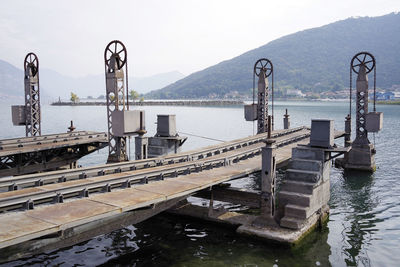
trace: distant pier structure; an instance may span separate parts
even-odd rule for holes
[[[128,92],[127,51],[124,44],[118,40],[114,40],[107,45],[104,54],[105,67],[106,89],[107,117],[108,125],[109,154],[107,163],[128,161],[127,142],[128,136],[136,134],[142,135],[146,133],[144,119],[144,111],[129,111]]]
[[[253,103],[249,105],[245,105],[245,117],[246,121],[257,121],[257,134],[265,133],[274,130],[274,100],[273,96],[274,86],[273,64],[268,58],[262,58],[257,60],[254,66],[253,71]],[[271,124],[268,124],[268,103],[269,93],[270,89],[272,94],[271,98],[272,106],[271,104],[272,109]],[[255,76],[259,77],[258,78],[257,87],[257,104],[254,103],[255,97]],[[271,77],[271,89],[269,85],[268,77]]]
[[[376,169],[375,160],[376,151],[374,146],[368,138],[368,133],[374,133],[378,132],[382,129],[383,119],[383,112],[376,112],[376,61],[374,56],[368,52],[360,52],[353,57],[350,64],[350,107],[349,114],[346,118],[346,146],[351,146],[351,150],[343,159],[337,160],[337,165],[340,165],[346,169],[362,170],[367,171],[373,171]],[[350,141],[351,137],[351,123],[352,103],[351,99],[352,95],[352,74],[353,72],[357,74],[356,85],[356,129],[355,138],[353,142]],[[368,90],[369,86],[368,79],[368,74],[373,71],[374,76],[373,91],[374,92],[373,105],[373,111],[369,113],[368,102]]]
[[[39,81],[39,61],[37,55],[33,53],[28,53],[24,60],[24,93],[25,105],[19,105],[11,106],[13,124],[17,126],[25,126],[26,137],[20,137],[0,140],[0,178],[5,176],[20,175],[31,173],[53,170],[57,170],[61,168],[76,168],[78,159],[84,156],[100,149],[106,146],[107,135],[103,132],[83,131],[76,131],[71,120],[71,125],[68,133],[46,134],[42,136],[41,125],[40,90]],[[18,188],[12,185],[9,190],[15,190]],[[38,181],[38,186],[42,183]]]
[[[148,137],[144,136],[147,132],[145,128],[145,112],[142,110],[129,110],[129,103],[128,98],[129,94],[128,85],[127,52],[124,44],[118,40],[114,40],[107,45],[104,54],[105,67],[106,89],[106,100],[107,110],[109,154],[107,163],[115,163],[129,160],[127,139],[132,136],[136,135],[135,139],[135,160],[145,159],[149,157],[155,157],[171,153],[177,153],[187,137],[180,137],[176,131],[175,119],[175,115],[158,115],[157,135],[153,137]]]
[[[12,119],[14,125],[25,125],[26,137],[33,136],[41,136],[41,122],[40,99],[39,74],[39,61],[37,56],[33,53],[28,53],[24,60],[24,81],[25,105],[12,106]]]

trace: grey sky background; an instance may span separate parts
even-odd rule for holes
[[[187,75],[236,56],[265,44],[279,37],[305,29],[321,26],[335,21],[358,16],[379,16],[400,10],[400,0],[338,0],[333,1],[311,0],[175,0],[116,0],[112,1],[96,0],[0,0],[0,58],[20,68],[27,53],[32,51],[38,55],[41,68],[52,69],[65,75],[76,76],[104,73],[103,51],[110,40],[119,39],[126,45],[128,52],[129,73],[137,77],[177,70]]]

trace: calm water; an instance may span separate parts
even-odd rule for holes
[[[371,175],[360,173],[349,173],[333,168],[331,174],[331,212],[327,227],[321,232],[316,232],[309,236],[302,246],[293,249],[289,249],[260,242],[237,235],[234,230],[198,221],[168,216],[158,216],[139,224],[97,237],[78,245],[27,259],[10,263],[9,265],[59,265],[63,266],[78,265],[182,266],[358,266],[399,266],[400,256],[400,163],[398,139],[400,130],[400,106],[382,106],[377,107],[378,111],[384,111],[384,130],[375,135],[377,171]],[[155,133],[156,114],[177,114],[177,130],[212,138],[226,140],[247,136],[253,134],[253,123],[244,121],[242,107],[219,108],[199,107],[142,107],[146,112],[146,126],[150,136]],[[106,107],[55,107],[44,105],[42,109],[42,134],[66,131],[71,119],[79,130],[106,131]],[[319,102],[278,102],[275,107],[276,129],[282,128],[283,109],[288,108],[292,127],[303,125],[310,125],[311,118],[323,118],[334,119],[336,129],[343,129],[348,107],[346,103]],[[9,104],[0,104],[0,138],[6,138],[24,135],[24,127],[12,127]],[[105,162],[108,153],[107,148],[79,161],[81,165],[91,165]],[[183,149],[188,150],[216,143],[215,141],[190,136]],[[252,176],[236,182],[243,186],[253,188],[257,186]],[[372,134],[369,141],[374,142]]]

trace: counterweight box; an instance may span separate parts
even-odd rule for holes
[[[176,124],[176,116],[174,115],[157,115],[157,136],[161,136],[166,137],[175,136],[177,135]]]
[[[326,120],[320,119],[315,120],[313,119],[312,121],[311,128],[310,145],[313,146],[327,148],[331,148],[334,144],[334,121],[332,120]]]
[[[26,125],[26,113],[25,106],[23,105],[15,105],[11,107],[12,113],[12,119],[13,125],[17,126],[22,125]]]
[[[248,121],[252,121],[257,120],[257,104],[249,104],[244,106],[245,120]]]
[[[145,115],[144,111],[132,110],[114,110],[111,115],[112,115],[112,131],[114,136],[121,137],[126,136],[133,135],[141,131],[145,130]]]
[[[383,113],[381,112],[370,112],[366,114],[366,128],[367,132],[378,132],[382,129],[383,125]]]

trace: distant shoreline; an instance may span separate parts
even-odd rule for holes
[[[378,104],[382,104],[391,105],[400,105],[400,101],[398,100],[390,100],[384,101],[380,100],[375,102]]]
[[[232,100],[183,100],[161,101],[157,100],[151,101],[129,101],[129,105],[136,106],[233,106],[244,105],[244,101]],[[73,103],[74,102],[69,102],[58,101],[50,104],[56,106],[105,106],[107,102],[99,101],[85,101]]]

